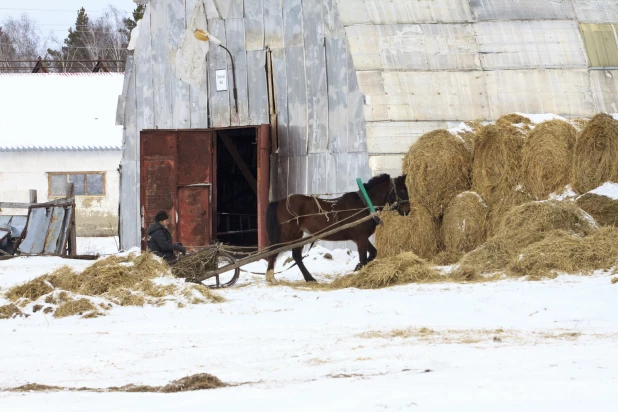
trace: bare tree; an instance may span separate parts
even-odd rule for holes
[[[54,39],[50,36],[43,36],[35,20],[31,18],[26,14],[22,14],[18,19],[9,17],[4,20],[0,35],[0,60],[35,60],[40,56],[46,56],[47,44]],[[18,67],[31,68],[33,63],[9,63],[3,62],[2,67]]]
[[[122,12],[110,5],[101,17],[92,21],[83,7],[78,11],[75,26],[70,28],[67,37],[62,44],[57,43],[56,48],[48,50],[50,56],[54,59],[53,68],[58,71],[65,72],[88,72],[93,70],[94,64],[91,60],[125,60],[128,46],[128,37],[125,23],[127,14]],[[106,65],[110,71],[122,71],[124,65],[108,62]]]

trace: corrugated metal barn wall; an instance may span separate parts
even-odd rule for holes
[[[273,197],[282,198],[291,193],[339,193],[355,189],[354,178],[370,178],[364,121],[363,101],[346,36],[334,0],[204,0],[208,31],[220,39],[233,54],[236,67],[239,113],[235,114],[231,83],[228,92],[219,92],[213,87],[215,70],[228,69],[228,79],[232,79],[229,57],[225,51],[212,45],[207,57],[205,77],[201,88],[188,85],[174,77],[174,56],[183,32],[199,0],[141,0],[147,5],[134,54],[128,58],[123,94],[119,106],[119,122],[125,126],[121,184],[121,240],[123,248],[138,246],[140,241],[139,180],[139,132],[145,129],[189,129],[263,124],[270,123],[266,71],[267,49],[271,50],[278,126],[279,152],[272,167],[276,168]]]
[[[494,120],[502,115],[515,111],[529,113],[551,112],[569,117],[589,117],[601,111],[618,112],[618,70],[591,70],[579,25],[583,23],[618,23],[618,0],[606,0],[336,0],[349,43],[361,90],[365,97],[364,110],[370,163],[374,172],[400,173],[400,160],[413,142],[426,131],[454,126],[465,120]]]

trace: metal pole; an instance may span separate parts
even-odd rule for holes
[[[381,220],[377,214],[375,209],[367,193],[363,183],[361,179],[357,177],[356,181],[365,204],[369,209],[376,223],[376,224],[380,225],[382,224]]]
[[[226,50],[230,57],[232,67],[233,83],[233,95],[235,103],[235,110],[238,115],[237,93],[236,83],[235,72],[235,67],[233,58],[231,52],[224,46],[220,44],[218,45],[225,50]]]

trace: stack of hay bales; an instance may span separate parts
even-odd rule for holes
[[[389,255],[380,254],[377,262],[365,268],[362,273],[367,280],[379,266],[381,273],[396,264],[396,279],[381,284],[398,284],[407,282],[478,279],[481,274],[504,273],[511,275],[547,276],[558,271],[577,272],[605,269],[618,265],[618,185],[610,182],[618,182],[618,121],[603,113],[588,121],[578,121],[576,126],[563,120],[550,120],[536,125],[524,115],[511,114],[502,117],[493,125],[453,129],[453,134],[443,129],[428,133],[412,146],[405,158],[403,166],[410,198],[427,209],[437,229],[438,255],[431,257],[417,244],[399,248],[391,243]],[[405,261],[398,261],[397,250],[413,251],[437,264],[459,263],[455,271],[438,279],[424,265],[414,260],[414,270],[421,268],[425,276],[407,276]],[[575,200],[569,194],[572,190],[584,194]],[[472,156],[465,155],[472,148]],[[405,237],[403,231],[396,237]]]
[[[432,218],[428,211],[422,206],[412,201],[410,205],[410,213],[405,216],[401,216],[398,212],[394,211],[387,212],[382,214],[381,218],[383,225],[377,227],[375,235],[375,243],[379,258],[392,257],[404,252],[412,252],[422,258],[429,259],[437,253],[436,229]]]
[[[572,169],[572,186],[578,193],[585,193],[601,185],[605,182],[618,182],[618,122],[606,114],[598,114],[588,123],[578,136],[575,148]]]
[[[573,157],[573,151],[576,141],[576,128],[565,121],[557,120],[552,120],[542,123],[529,133],[524,143],[522,151],[521,178],[523,190],[537,200],[546,198],[552,193],[563,188],[569,183]]]

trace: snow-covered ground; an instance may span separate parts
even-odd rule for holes
[[[483,284],[456,284],[410,285],[378,290],[313,291],[265,284],[263,276],[243,273],[237,287],[219,292],[228,302],[184,307],[114,307],[106,316],[94,319],[67,318],[57,319],[38,312],[27,318],[0,320],[0,389],[29,383],[94,388],[135,384],[159,385],[189,375],[206,372],[236,386],[212,390],[171,394],[135,393],[50,392],[24,393],[0,392],[0,411],[110,411],[206,409],[220,411],[379,411],[383,410],[496,411],[524,410],[613,411],[618,403],[618,287],[605,272],[589,276],[564,276],[541,282],[509,280]],[[0,261],[0,287],[4,289],[68,263],[81,268],[92,262],[38,257]],[[358,261],[355,253],[314,248],[305,261],[320,281],[351,270]],[[277,279],[302,280],[297,267],[278,275]],[[244,267],[252,272],[264,271],[265,262]],[[280,258],[276,270],[281,270],[289,253]]]

